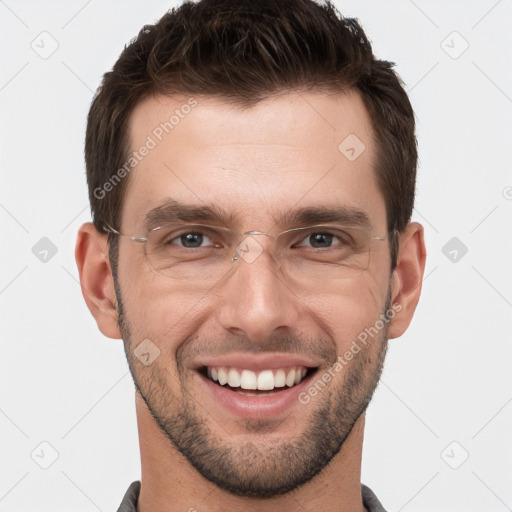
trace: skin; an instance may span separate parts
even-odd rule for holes
[[[171,512],[195,508],[198,512],[309,510],[362,512],[360,478],[365,409],[378,380],[388,339],[401,336],[409,325],[419,299],[426,257],[422,225],[411,222],[401,235],[397,268],[391,273],[388,242],[376,243],[366,270],[336,283],[313,283],[303,287],[279,274],[266,253],[250,264],[237,262],[237,268],[205,293],[158,276],[146,263],[143,246],[120,237],[117,293],[114,286],[105,234],[100,233],[88,222],[79,229],[76,256],[84,297],[103,335],[123,341],[137,389],[136,400],[142,467],[142,486],[137,510]],[[291,92],[265,100],[245,111],[217,98],[197,97],[198,105],[131,171],[120,222],[121,232],[144,237],[143,216],[169,197],[188,203],[215,203],[235,215],[233,229],[277,232],[272,215],[302,206],[345,205],[364,210],[370,219],[375,237],[386,233],[386,208],[375,177],[375,154],[371,122],[357,92],[330,94]],[[281,416],[260,421],[241,420],[200,391],[193,363],[202,355],[293,353],[317,359],[321,376],[365,329],[373,325],[391,304],[399,304],[400,311],[307,405],[296,403]],[[154,129],[189,99],[153,97],[138,104],[131,117],[130,138],[133,150],[141,146]],[[337,147],[350,134],[356,134],[367,148],[355,161],[349,161]],[[147,367],[132,354],[139,342],[149,338],[161,354]]]

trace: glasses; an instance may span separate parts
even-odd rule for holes
[[[244,263],[253,265],[266,251],[264,245],[270,245],[269,253],[275,269],[284,273],[289,279],[317,284],[332,280],[353,277],[368,269],[371,255],[388,235],[374,237],[365,229],[336,224],[323,224],[289,229],[274,236],[260,231],[249,231],[242,233],[220,226],[180,222],[154,228],[144,237],[136,237],[124,234],[109,226],[103,230],[124,237],[136,243],[143,244],[147,261],[156,274],[172,279],[209,286],[214,284],[237,265]]]

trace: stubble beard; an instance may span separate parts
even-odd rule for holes
[[[210,422],[204,415],[204,410],[190,394],[182,375],[178,375],[180,382],[181,400],[177,399],[165,377],[166,373],[157,360],[147,367],[143,367],[134,355],[130,324],[124,310],[119,286],[115,278],[118,307],[118,321],[123,338],[126,356],[135,385],[157,425],[172,444],[204,478],[233,495],[251,498],[271,498],[285,494],[301,486],[319,474],[340,451],[355,424],[370,402],[379,381],[388,345],[388,324],[380,331],[379,336],[355,355],[351,363],[340,371],[348,373],[344,381],[334,379],[308,404],[299,406],[305,408],[304,417],[310,421],[295,438],[288,440],[272,435],[273,423],[269,420],[238,421],[237,426],[243,425],[253,441],[237,440],[226,431],[223,436],[216,435],[210,427],[209,423],[218,427],[218,422]],[[390,309],[390,289],[388,295],[383,315]],[[314,381],[321,378],[321,369],[313,377]],[[377,349],[372,350],[373,344],[378,344]]]

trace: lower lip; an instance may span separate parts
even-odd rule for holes
[[[310,379],[313,374],[309,375],[298,384],[290,388],[278,391],[271,395],[256,395],[252,396],[242,395],[232,390],[228,387],[222,386],[215,383],[198,372],[199,378],[207,393],[211,393],[211,395],[227,409],[241,418],[248,419],[259,419],[275,417],[287,412],[295,405],[302,405],[299,401],[298,396],[307,386]]]

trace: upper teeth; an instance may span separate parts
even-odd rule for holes
[[[271,390],[275,388],[284,387],[285,385],[290,387],[299,383],[304,377],[307,371],[307,367],[299,367],[263,370],[258,373],[247,369],[243,369],[220,367],[207,367],[207,374],[212,380],[216,381],[221,385],[227,384],[232,387],[239,387],[250,390]]]

